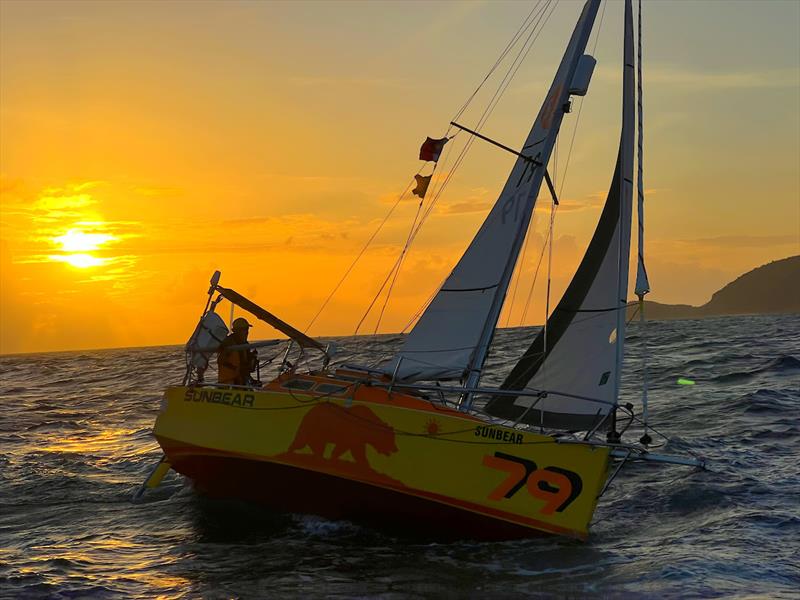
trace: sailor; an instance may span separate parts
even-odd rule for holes
[[[250,351],[245,348],[231,350],[227,349],[232,346],[247,344],[249,329],[252,325],[244,318],[240,317],[234,320],[231,327],[232,331],[222,342],[219,349],[218,362],[218,383],[237,385],[249,385],[251,381],[250,374],[254,369],[254,363],[257,359],[255,351]]]

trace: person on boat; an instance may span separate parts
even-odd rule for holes
[[[242,385],[249,385],[251,381],[250,374],[254,368],[254,363],[257,359],[256,352],[245,348],[239,349],[228,349],[232,346],[247,344],[250,325],[246,319],[239,317],[234,320],[231,326],[231,332],[220,345],[218,357],[218,382],[223,384]]]

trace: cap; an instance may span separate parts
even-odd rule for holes
[[[245,318],[239,317],[232,322],[231,329],[235,331],[252,327],[252,326]]]

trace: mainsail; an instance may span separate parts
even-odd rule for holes
[[[554,428],[585,430],[601,425],[617,402],[625,334],[633,184],[634,118],[634,63],[632,9],[630,0],[625,1],[625,19],[622,129],[616,168],[601,218],[583,259],[564,295],[548,320],[546,330],[541,331],[501,386],[505,390],[525,390],[534,395],[520,396],[494,396],[484,409],[491,415],[525,423]]]
[[[466,380],[468,387],[476,384],[485,359],[527,229],[570,94],[574,87],[583,88],[585,73],[577,73],[601,0],[587,0],[552,84],[522,150],[498,199],[471,244],[406,339],[400,350],[382,370],[404,381],[458,379]]]

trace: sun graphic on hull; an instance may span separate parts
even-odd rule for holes
[[[439,423],[436,419],[431,418],[427,422],[425,428],[426,433],[430,435],[438,435],[441,431],[441,427]]]

